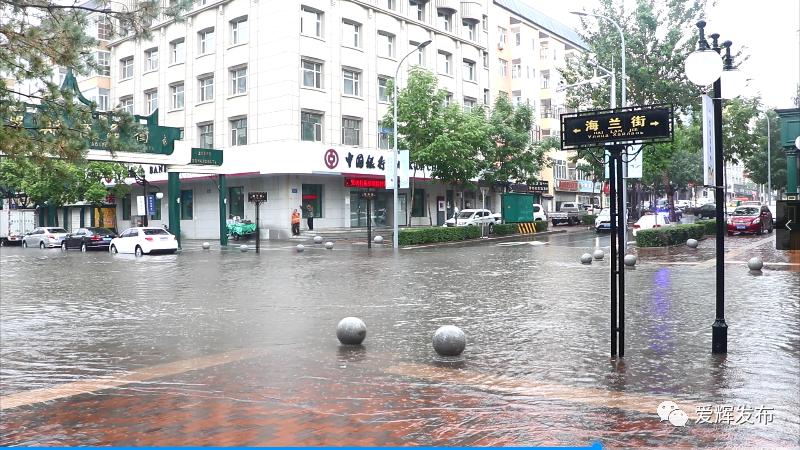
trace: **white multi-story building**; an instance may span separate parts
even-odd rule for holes
[[[388,108],[387,82],[393,79],[400,59],[428,39],[433,43],[408,58],[399,72],[401,88],[411,66],[420,66],[438,74],[440,87],[450,92],[448,99],[468,107],[488,96],[490,79],[486,61],[488,37],[486,0],[459,1],[455,0],[311,0],[272,2],[261,0],[199,0],[180,23],[165,20],[154,26],[152,41],[122,38],[111,43],[112,102],[136,114],[146,115],[158,109],[161,125],[184,128],[183,138],[191,147],[223,149],[228,188],[227,214],[255,219],[254,206],[244,201],[249,191],[267,191],[270,199],[261,208],[261,224],[265,237],[288,237],[292,209],[312,204],[317,228],[366,226],[366,210],[361,187],[383,180],[390,145],[389,134],[381,122]],[[215,176],[181,175],[181,229],[186,238],[215,238],[218,234],[218,190]],[[407,189],[401,190],[402,225],[410,208],[413,224],[443,223],[446,212],[439,208],[447,202],[464,208],[470,200],[417,176],[413,206]],[[378,188],[374,206],[376,224],[392,224],[392,191]],[[122,199],[117,228],[125,228],[135,216],[135,202]],[[167,175],[151,168],[148,178],[159,186]],[[472,197],[470,206],[479,206],[480,199]],[[166,205],[158,208],[166,220]]]

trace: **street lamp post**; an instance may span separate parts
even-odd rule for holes
[[[725,41],[720,48],[718,44],[719,34],[710,34],[714,46],[710,46],[704,35],[705,22],[701,20],[696,23],[699,32],[698,49],[687,57],[685,63],[686,75],[688,79],[696,85],[706,87],[713,82],[713,103],[715,154],[715,169],[716,235],[716,297],[715,320],[712,326],[712,353],[722,354],[727,353],[727,326],[724,316],[724,241],[725,232],[723,164],[722,95],[721,82],[723,70],[729,71],[733,69],[733,59],[730,53],[731,41]],[[725,55],[721,58],[720,52],[725,48]]]
[[[399,187],[398,174],[399,153],[398,144],[398,108],[397,104],[398,92],[398,82],[399,72],[405,59],[414,53],[423,49],[433,41],[427,40],[418,45],[416,48],[404,56],[398,63],[393,84],[393,132],[394,158],[392,174],[394,182],[393,185],[393,209],[394,213],[393,228],[393,249],[399,248],[399,200],[398,191]]]

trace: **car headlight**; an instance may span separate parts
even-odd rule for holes
[[[732,224],[732,222],[733,224],[732,219],[727,219],[727,224]]]
[[[752,223],[753,224],[759,224],[760,222],[760,218],[757,218],[753,220]]]

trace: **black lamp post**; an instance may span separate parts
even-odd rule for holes
[[[724,41],[721,48],[718,43],[719,34],[711,34],[712,46],[705,39],[704,30],[706,22],[701,20],[696,24],[699,32],[698,49],[687,57],[685,64],[687,78],[695,84],[705,87],[713,82],[714,149],[715,157],[714,166],[715,178],[714,182],[716,209],[716,309],[715,320],[712,326],[712,353],[727,354],[727,326],[724,316],[724,239],[726,234],[724,184],[723,174],[724,164],[722,122],[722,98],[721,79],[724,71],[733,72],[733,58],[730,53],[731,41]],[[719,57],[724,48],[725,52],[724,57]]]

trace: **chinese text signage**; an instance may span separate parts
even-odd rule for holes
[[[356,178],[346,177],[344,180],[344,186],[351,188],[369,188],[384,189],[386,186],[385,179],[381,178],[376,179],[370,178]]]
[[[561,115],[561,145],[562,149],[590,147],[604,144],[621,143],[663,142],[672,140],[672,132],[673,116],[671,106],[663,106],[622,108],[611,110],[604,110],[588,111]]]
[[[249,192],[248,195],[248,201],[251,202],[257,203],[266,202],[267,200],[267,192]]]
[[[192,148],[191,151],[190,165],[206,165],[221,166],[223,162],[223,151],[216,149]]]

